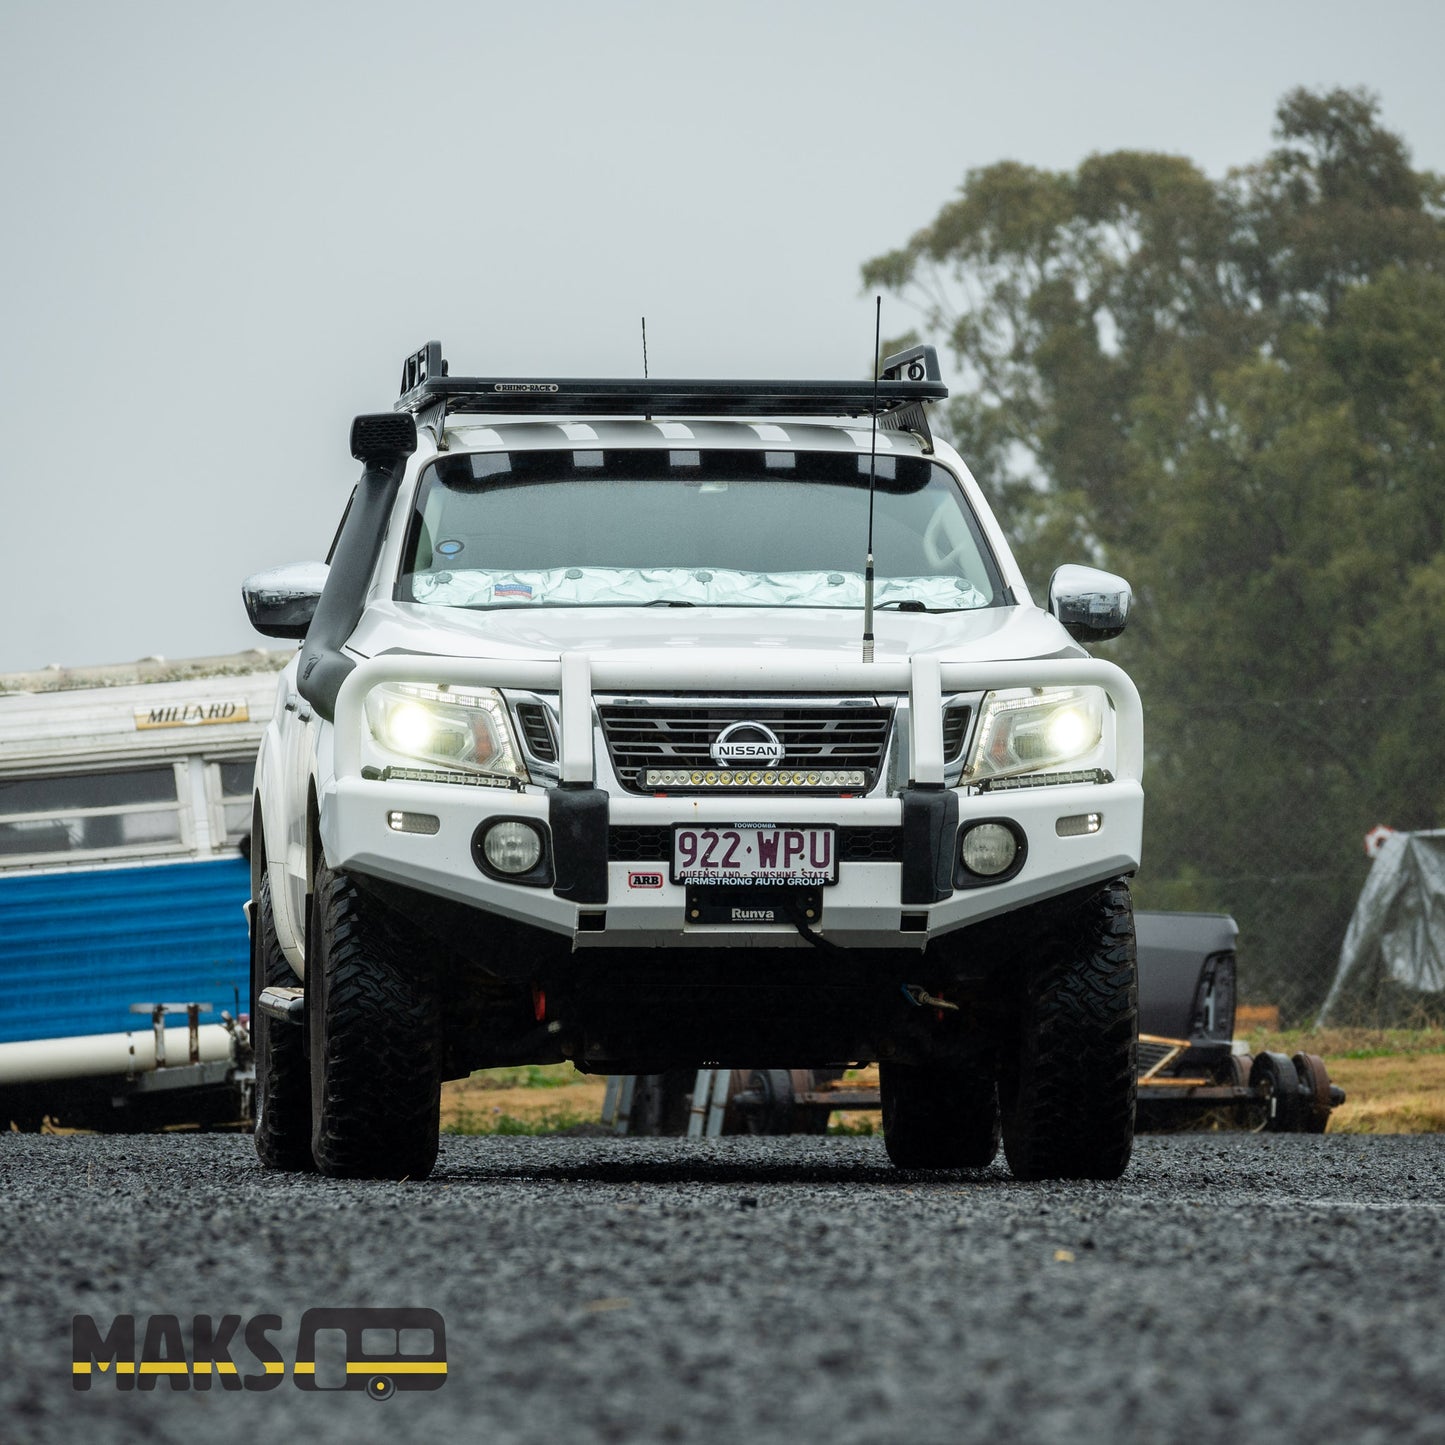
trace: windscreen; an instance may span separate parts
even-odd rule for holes
[[[862,607],[869,514],[869,456],[848,452],[610,449],[479,453],[437,457],[420,482],[396,596],[403,601],[470,608],[644,605]],[[873,528],[877,607],[958,611],[1002,604],[1003,585],[961,488],[945,468],[926,458],[877,457]]]

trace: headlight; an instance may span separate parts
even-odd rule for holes
[[[1094,750],[1102,739],[1105,693],[1098,687],[988,693],[983,706],[977,736],[964,773],[972,781],[1034,771],[1082,757]]]
[[[380,746],[392,752],[455,769],[522,778],[528,777],[520,762],[502,698],[495,689],[438,688],[412,684],[389,683],[377,686],[366,696],[365,713],[372,736]]]

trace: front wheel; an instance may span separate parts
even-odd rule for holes
[[[251,1028],[256,1077],[254,1140],[258,1157],[265,1167],[289,1171],[311,1171],[314,1167],[310,1146],[311,1122],[311,1099],[303,1029],[292,1023],[279,1022],[262,1013],[256,1005],[264,986],[295,986],[299,981],[284,957],[276,933],[268,871],[262,862],[252,919],[251,942],[252,981]]]
[[[439,1002],[434,977],[401,919],[358,888],[348,876],[323,866],[318,869],[313,896],[306,976],[312,1115],[311,1154],[323,1175],[351,1178],[423,1179],[431,1173],[438,1153],[442,1057]]]
[[[1000,1138],[1000,1115],[996,1083],[992,1071],[977,1064],[964,1068],[918,1067],[881,1062],[879,1069],[884,1145],[892,1164],[901,1169],[938,1169],[985,1168],[996,1156]]]
[[[1121,878],[1068,901],[1051,917],[1026,965],[1020,1010],[1018,1048],[1003,1071],[1003,1145],[1010,1170],[1020,1179],[1115,1179],[1123,1174],[1132,1153],[1137,1083],[1137,966],[1132,908],[1127,882]]]

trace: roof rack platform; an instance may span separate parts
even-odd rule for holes
[[[726,416],[870,416],[876,403],[879,424],[890,429],[920,431],[929,450],[933,449],[923,404],[948,397],[933,346],[917,346],[884,360],[877,383],[864,379],[841,381],[779,380],[534,378],[450,377],[439,341],[431,341],[404,362],[401,393],[393,409],[411,413],[441,436],[447,414],[574,416],[713,417]]]

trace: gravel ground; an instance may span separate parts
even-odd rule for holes
[[[0,1436],[12,1441],[204,1440],[462,1438],[492,1445],[546,1441],[1067,1442],[1152,1440],[1445,1441],[1445,1137],[1179,1136],[1141,1139],[1127,1178],[1112,1185],[1020,1185],[1004,1173],[898,1176],[872,1138],[669,1140],[451,1138],[428,1184],[351,1184],[261,1173],[247,1139],[227,1136],[0,1137]],[[302,1311],[314,1305],[429,1306],[445,1317],[450,1374],[444,1389],[373,1402],[361,1394],[307,1395],[287,1381],[270,1393],[118,1392],[107,1375],[85,1394],[70,1387],[70,1316],[281,1314],[291,1341]]]

